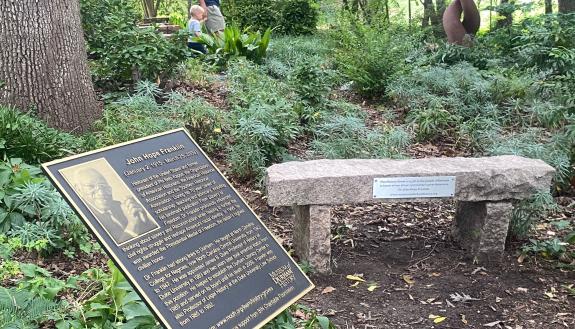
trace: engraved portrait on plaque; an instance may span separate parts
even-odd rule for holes
[[[142,235],[159,228],[159,226],[104,158],[95,160],[60,170],[62,175],[74,189],[105,231],[111,236],[116,244],[120,245]]]

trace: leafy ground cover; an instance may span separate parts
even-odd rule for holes
[[[263,25],[259,32],[232,27],[224,34],[228,41],[211,40],[210,54],[204,58],[186,58],[180,43],[162,39],[152,31],[135,29],[136,12],[129,0],[83,1],[85,30],[92,60],[94,77],[107,108],[91,133],[78,137],[53,130],[28,114],[0,105],[0,188],[0,328],[153,328],[158,327],[141,301],[37,167],[40,162],[184,126],[215,161],[287,249],[291,251],[290,211],[267,207],[262,179],[266,167],[276,162],[322,158],[389,158],[515,154],[542,159],[558,170],[552,188],[517,206],[505,258],[500,266],[474,265],[449,238],[454,209],[450,202],[423,204],[345,205],[336,209],[332,232],[334,274],[321,277],[303,263],[318,288],[266,328],[428,328],[432,327],[559,328],[575,326],[572,306],[575,301],[575,198],[573,181],[575,157],[575,43],[575,15],[529,15],[506,28],[482,33],[471,48],[447,45],[427,30],[405,26],[405,22],[333,11],[334,4],[318,6],[303,0],[315,10],[330,8],[328,13],[309,14],[305,19],[330,21],[326,28],[304,36],[279,35],[290,31],[311,32],[302,26],[277,18],[283,25],[270,35],[266,30],[272,16],[292,15],[286,0],[273,13],[258,5],[248,9],[261,13],[253,22],[242,22],[243,27]],[[154,42],[157,48],[155,57],[138,44]],[[121,59],[133,56],[137,71]],[[97,17],[105,15],[104,25]]]

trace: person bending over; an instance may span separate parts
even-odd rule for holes
[[[473,37],[479,29],[480,23],[480,17],[478,9],[473,0],[454,0],[446,9],[443,16],[443,24],[447,37],[449,43],[462,45],[466,45],[470,43]],[[461,21],[461,16],[463,13],[463,21]]]

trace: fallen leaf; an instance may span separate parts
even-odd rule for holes
[[[408,294],[409,298],[409,299],[413,301],[414,299],[414,297],[410,294]]]
[[[463,323],[467,325],[468,323],[467,319],[466,318],[465,314],[460,314],[461,316],[461,320]]]
[[[298,309],[294,312],[294,315],[296,318],[303,319],[305,318],[305,314],[302,310]]]
[[[360,282],[358,281],[356,282],[349,287],[357,287],[358,286]]]
[[[483,326],[488,327],[493,327],[502,323],[504,322],[502,321],[499,320],[489,323],[483,325]]]
[[[321,293],[323,294],[327,294],[332,292],[336,290],[336,288],[329,286],[325,288],[324,288]]]
[[[356,274],[357,275],[348,275],[347,274],[346,279],[351,280],[362,282],[366,282],[365,281],[361,276]]]
[[[518,260],[517,258],[518,263],[523,263],[525,259],[528,256],[525,254],[521,254],[518,258]]]
[[[367,289],[368,291],[373,292],[376,288],[380,287],[376,284],[374,284],[370,285]]]
[[[438,277],[442,274],[440,273],[435,272],[431,273],[431,276]]]
[[[446,317],[444,317],[437,315],[430,314],[428,317],[429,319],[433,319],[433,322],[437,324],[438,323],[440,323],[444,321],[445,319],[446,321]]]
[[[402,279],[409,285],[411,286],[415,284],[415,281],[412,276],[408,275],[402,275]]]
[[[455,294],[450,294],[450,297],[453,302],[463,302],[463,303],[471,301],[477,301],[481,299],[474,298],[464,293],[462,295],[458,293],[453,293]]]
[[[527,293],[528,291],[528,289],[526,288],[520,287],[519,286],[516,290],[520,292]]]

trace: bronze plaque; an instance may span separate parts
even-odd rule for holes
[[[226,328],[259,328],[313,288],[312,284],[248,206],[183,128],[44,164],[43,169],[80,216],[161,322],[167,328],[213,329]]]

